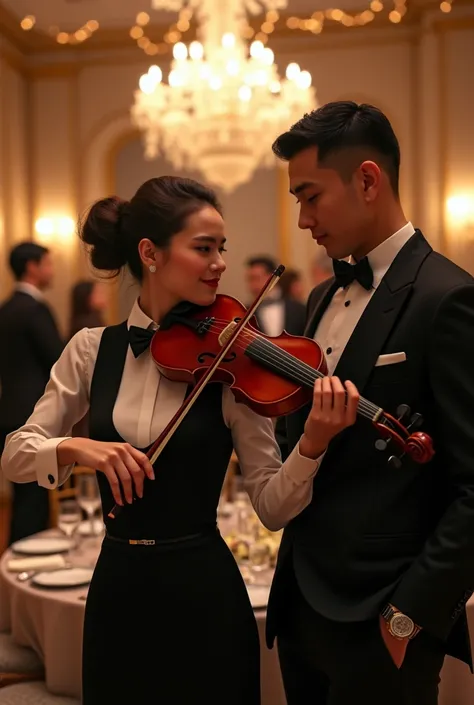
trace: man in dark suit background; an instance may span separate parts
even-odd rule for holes
[[[33,242],[23,242],[14,247],[10,253],[9,264],[16,281],[15,289],[10,298],[0,306],[0,454],[3,449],[6,436],[26,422],[36,403],[43,394],[52,367],[61,354],[63,346],[54,318],[42,295],[51,284],[53,277],[53,264],[49,250]],[[10,530],[10,543],[48,528],[48,491],[34,483],[13,484],[12,512]]]
[[[348,102],[330,103],[304,117],[273,144],[275,155],[288,162],[290,189],[300,203],[299,227],[308,230],[334,261],[335,276],[315,288],[309,297],[306,335],[319,341],[327,358],[329,376],[323,382],[320,427],[321,442],[311,457],[320,457],[310,505],[285,528],[268,608],[267,638],[270,645],[276,634],[288,705],[436,705],[438,678],[446,652],[471,664],[465,605],[474,588],[474,322],[474,278],[431,248],[423,234],[407,221],[398,196],[400,147],[388,119],[375,107]],[[387,460],[398,451],[393,441],[383,450],[374,445],[380,437],[371,422],[359,415],[355,424],[339,433],[325,421],[339,406],[345,380],[351,380],[363,396],[393,415],[402,403],[423,416],[422,429],[432,436],[436,453],[428,464],[417,464],[405,455],[400,466]],[[288,418],[289,451],[300,442],[309,409],[305,408]]]
[[[304,304],[290,297],[283,296],[278,284],[262,302],[256,312],[257,321],[262,332],[271,336],[279,335],[283,330],[292,335],[302,335],[305,327],[306,311]],[[272,258],[265,256],[253,256],[246,261],[246,282],[250,294],[254,299],[259,293],[272,273],[278,266]]]
[[[278,336],[283,330],[292,335],[303,335],[306,321],[306,306],[299,301],[289,296],[284,296],[282,291],[277,284],[259,306],[255,314],[259,328],[265,335]],[[261,255],[249,258],[246,262],[246,282],[251,296],[255,299],[277,266],[276,262],[271,257]],[[275,422],[275,435],[280,447],[283,461],[288,457],[288,449],[286,429],[286,420],[282,417]]]

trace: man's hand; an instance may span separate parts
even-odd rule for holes
[[[409,638],[402,639],[392,636],[385,620],[380,614],[379,619],[380,628],[383,640],[397,668],[400,669],[403,663],[406,654],[406,650],[409,642]]]

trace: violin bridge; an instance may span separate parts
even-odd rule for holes
[[[222,348],[226,343],[230,337],[233,331],[237,325],[237,321],[231,321],[226,327],[219,336],[218,341]]]

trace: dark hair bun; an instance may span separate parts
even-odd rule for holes
[[[122,231],[122,222],[123,214],[129,202],[116,196],[112,196],[98,201],[92,206],[80,228],[80,236],[83,242],[90,247],[90,259],[93,267],[100,270],[118,271],[127,263],[127,254],[125,242]]]

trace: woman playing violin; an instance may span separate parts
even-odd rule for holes
[[[216,507],[233,447],[237,452],[246,489],[259,518],[273,531],[284,526],[311,502],[313,478],[319,468],[317,460],[332,437],[355,421],[359,394],[353,385],[331,377],[316,381],[311,412],[298,445],[283,465],[270,421],[236,402],[229,388],[216,382],[207,385],[153,466],[145,453],[183,403],[188,391],[186,383],[172,382],[161,376],[146,344],[147,335],[137,335],[137,329],[156,330],[167,313],[183,300],[206,307],[214,302],[224,270],[224,221],[215,194],[195,181],[174,177],[160,177],[144,182],[130,202],[113,197],[100,200],[91,209],[80,230],[95,269],[118,272],[127,266],[141,287],[128,320],[117,326],[82,330],[73,337],[53,370],[45,392],[26,424],[8,437],[2,464],[7,477],[16,482],[36,481],[51,490],[65,481],[76,463],[97,469],[106,533],[87,598],[83,650],[83,705],[144,705],[148,703],[225,705],[257,705],[260,701],[258,632],[248,595],[235,561],[216,528]],[[89,438],[70,438],[71,427],[89,413]],[[124,507],[116,519],[107,516],[115,502]]]

